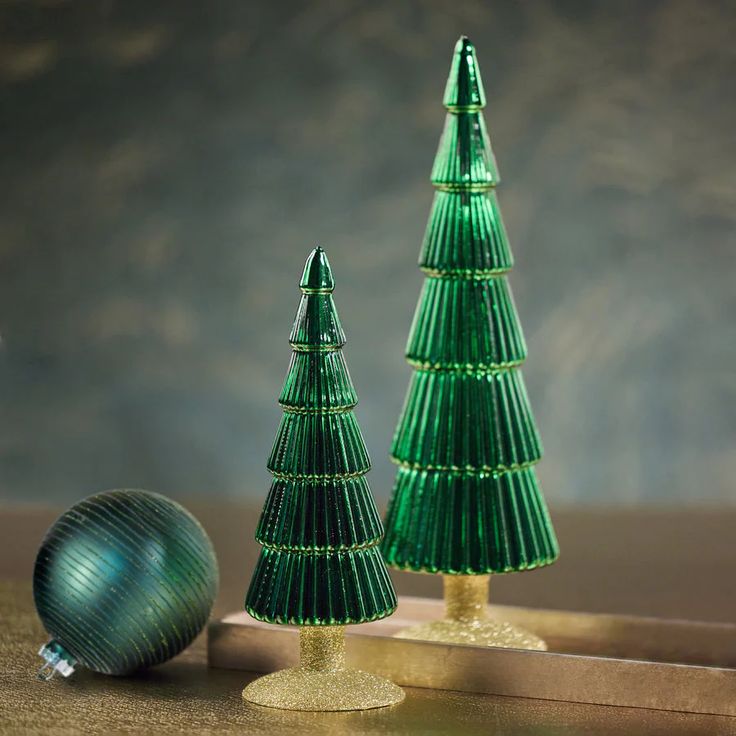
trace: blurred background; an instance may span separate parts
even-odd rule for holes
[[[269,485],[265,464],[280,416],[276,400],[289,360],[288,334],[299,297],[297,286],[304,258],[316,243],[327,249],[337,280],[336,300],[348,338],[346,355],[361,401],[356,411],[375,467],[368,479],[380,504],[386,504],[394,476],[387,450],[410,374],[402,354],[422,280],[416,262],[433,193],[428,177],[444,118],[441,100],[454,42],[462,32],[476,43],[489,102],[485,115],[503,179],[500,200],[516,261],[511,281],[530,351],[524,375],[547,452],[538,470],[550,505],[733,502],[736,471],[736,95],[736,4],[723,0],[653,2],[509,1],[323,0],[262,3],[29,0],[0,5],[1,159],[0,244],[0,500],[64,505],[99,489],[139,486],[180,498],[243,499],[260,505]]]

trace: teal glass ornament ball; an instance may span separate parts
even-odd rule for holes
[[[52,639],[39,652],[45,661],[38,676],[47,680],[56,673],[69,676],[77,663],[102,674],[123,675],[164,662],[185,649],[202,630],[207,621],[217,591],[218,569],[213,546],[199,522],[179,504],[156,493],[127,489],[98,493],[77,503],[60,516],[47,532],[36,558],[33,582],[34,601],[40,618]]]

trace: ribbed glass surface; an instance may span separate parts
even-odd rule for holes
[[[319,481],[297,481],[289,479],[274,479],[256,531],[256,539],[260,544],[278,548],[297,550],[339,550],[374,544],[380,541],[383,531],[379,515],[373,502],[365,475],[346,479],[326,479]]]
[[[304,293],[301,299],[289,341],[295,349],[300,349],[308,350],[338,348],[345,344],[345,336],[339,320],[331,293]]]
[[[326,554],[313,554],[281,550],[264,547],[258,561],[247,597],[246,608],[254,618],[280,624],[305,625],[340,625],[365,622],[389,616],[395,609],[398,602],[378,546]]]
[[[358,401],[340,349],[345,340],[330,293],[335,284],[324,250],[315,249],[307,261],[301,283],[303,295],[290,340],[295,349],[280,398],[283,414],[267,467],[275,476],[258,525],[256,539],[263,547],[246,596],[245,609],[258,620],[299,625],[340,625],[370,621],[390,615],[396,607],[396,596],[378,547],[384,531],[366,479],[371,464],[352,408]]]
[[[434,186],[456,188],[479,188],[496,185],[499,181],[499,175],[487,132],[483,115],[481,111],[467,112],[451,112],[447,114],[443,132],[431,175],[431,180]]]
[[[449,191],[436,191],[418,265],[426,270],[446,274],[454,274],[477,277],[493,272],[507,271],[514,265],[495,192],[483,192],[457,190]]]
[[[553,562],[558,554],[558,546],[533,468],[498,475],[480,474],[465,476],[461,474],[432,471],[415,472],[400,467],[396,482],[396,490],[406,501],[401,504],[393,504],[386,520],[386,535],[383,545],[384,552],[396,567],[437,573],[456,574],[500,573],[530,569]]]
[[[355,406],[357,399],[342,351],[329,351],[307,352],[299,351],[293,353],[279,402],[283,408],[314,410],[336,410]]]
[[[345,476],[367,473],[370,468],[370,462],[357,421],[352,413],[307,414],[295,413],[285,413],[281,420],[267,467],[274,474],[290,476],[294,478]]]
[[[444,99],[448,113],[430,178],[437,189],[420,256],[420,264],[426,275],[407,345],[407,357],[414,370],[392,445],[392,458],[400,465],[386,520],[387,534],[381,546],[388,564],[401,568],[435,573],[480,574],[527,569],[552,562],[558,553],[554,532],[531,466],[541,458],[542,448],[519,367],[526,358],[527,349],[506,275],[513,261],[494,188],[500,179],[482,114],[485,98],[474,49],[468,38],[461,38],[456,47]]]
[[[497,373],[483,374],[417,370],[412,377],[405,405],[392,446],[392,456],[395,461],[423,468],[499,471],[535,463],[541,458],[542,449],[521,374],[518,370],[505,370]]]
[[[48,633],[85,666],[97,672],[120,675],[163,662],[180,652],[200,633],[206,622],[217,591],[218,573],[213,547],[199,523],[181,506],[159,495],[137,490],[120,490],[94,495],[76,504],[61,516],[49,530],[37,555],[34,573],[34,598],[39,615]]]
[[[407,346],[407,358],[413,362],[440,367],[455,367],[459,369],[479,370],[503,367],[523,361],[528,353],[509,286],[505,279],[426,278],[421,292]]]

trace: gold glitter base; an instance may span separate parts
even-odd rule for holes
[[[546,651],[548,647],[543,640],[525,629],[506,622],[495,620],[489,617],[487,603],[490,580],[490,575],[443,575],[446,619],[416,625],[403,630],[395,635],[399,638],[432,641],[453,644],[460,644]]]
[[[395,637],[400,638],[479,646],[487,646],[547,651],[547,645],[542,639],[520,627],[504,622],[487,618],[463,621],[448,619],[424,623],[407,628],[397,633]]]
[[[362,671],[345,668],[345,649],[344,626],[305,626],[300,628],[300,667],[278,671],[255,680],[243,689],[244,700],[263,706],[290,710],[311,711],[350,711],[384,707],[401,702],[404,698],[403,690],[384,678]]]
[[[243,691],[244,700],[263,706],[290,710],[311,711],[346,711],[378,708],[397,704],[405,698],[403,690],[384,678],[358,670],[317,671],[300,668],[279,671],[262,677],[249,684]]]

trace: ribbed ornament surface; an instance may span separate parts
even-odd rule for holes
[[[213,547],[201,526],[183,507],[160,495],[138,490],[117,490],[92,496],[76,504],[61,516],[47,532],[37,556],[34,572],[34,599],[40,617],[47,631],[86,667],[101,673],[120,675],[166,661],[188,646],[205,625],[217,591],[218,573]]]
[[[455,191],[437,191],[435,195],[418,264],[424,269],[441,274],[464,275],[472,279],[509,270],[513,265],[513,260],[495,192]]]
[[[470,475],[400,468],[397,475],[394,501],[386,521],[386,534],[383,544],[384,552],[396,567],[433,573],[456,574],[502,573],[530,569],[551,563],[558,556],[558,544],[532,467],[497,475],[487,474]]]
[[[420,256],[420,265],[426,274],[407,345],[407,357],[414,371],[392,444],[391,457],[400,465],[386,520],[387,532],[381,546],[388,564],[404,569],[452,574],[483,574],[527,569],[552,562],[558,554],[552,526],[531,466],[541,458],[542,448],[519,367],[528,355],[506,274],[514,265],[494,188],[500,179],[482,113],[485,97],[473,45],[465,36],[457,42],[444,99],[448,114],[430,177],[437,189]]]
[[[527,349],[512,296],[507,281],[502,279],[427,278],[423,285],[407,345],[406,355],[410,361],[431,366],[464,370],[491,370],[518,363],[526,358]]]
[[[256,536],[262,550],[246,596],[245,609],[255,618],[276,623],[302,625],[339,625],[365,622],[390,615],[396,607],[396,597],[378,546],[384,531],[365,476],[371,464],[352,408],[357,400],[340,348],[344,340],[330,292],[335,285],[324,250],[315,249],[307,261],[301,283],[303,295],[290,340],[295,349],[280,399],[284,412],[267,466],[275,476],[258,524]]]
[[[412,376],[404,412],[400,419],[391,450],[393,459],[399,462],[423,468],[499,471],[515,468],[536,462],[541,458],[542,446],[535,425],[521,373],[517,369],[482,375],[452,372],[416,370]]]

